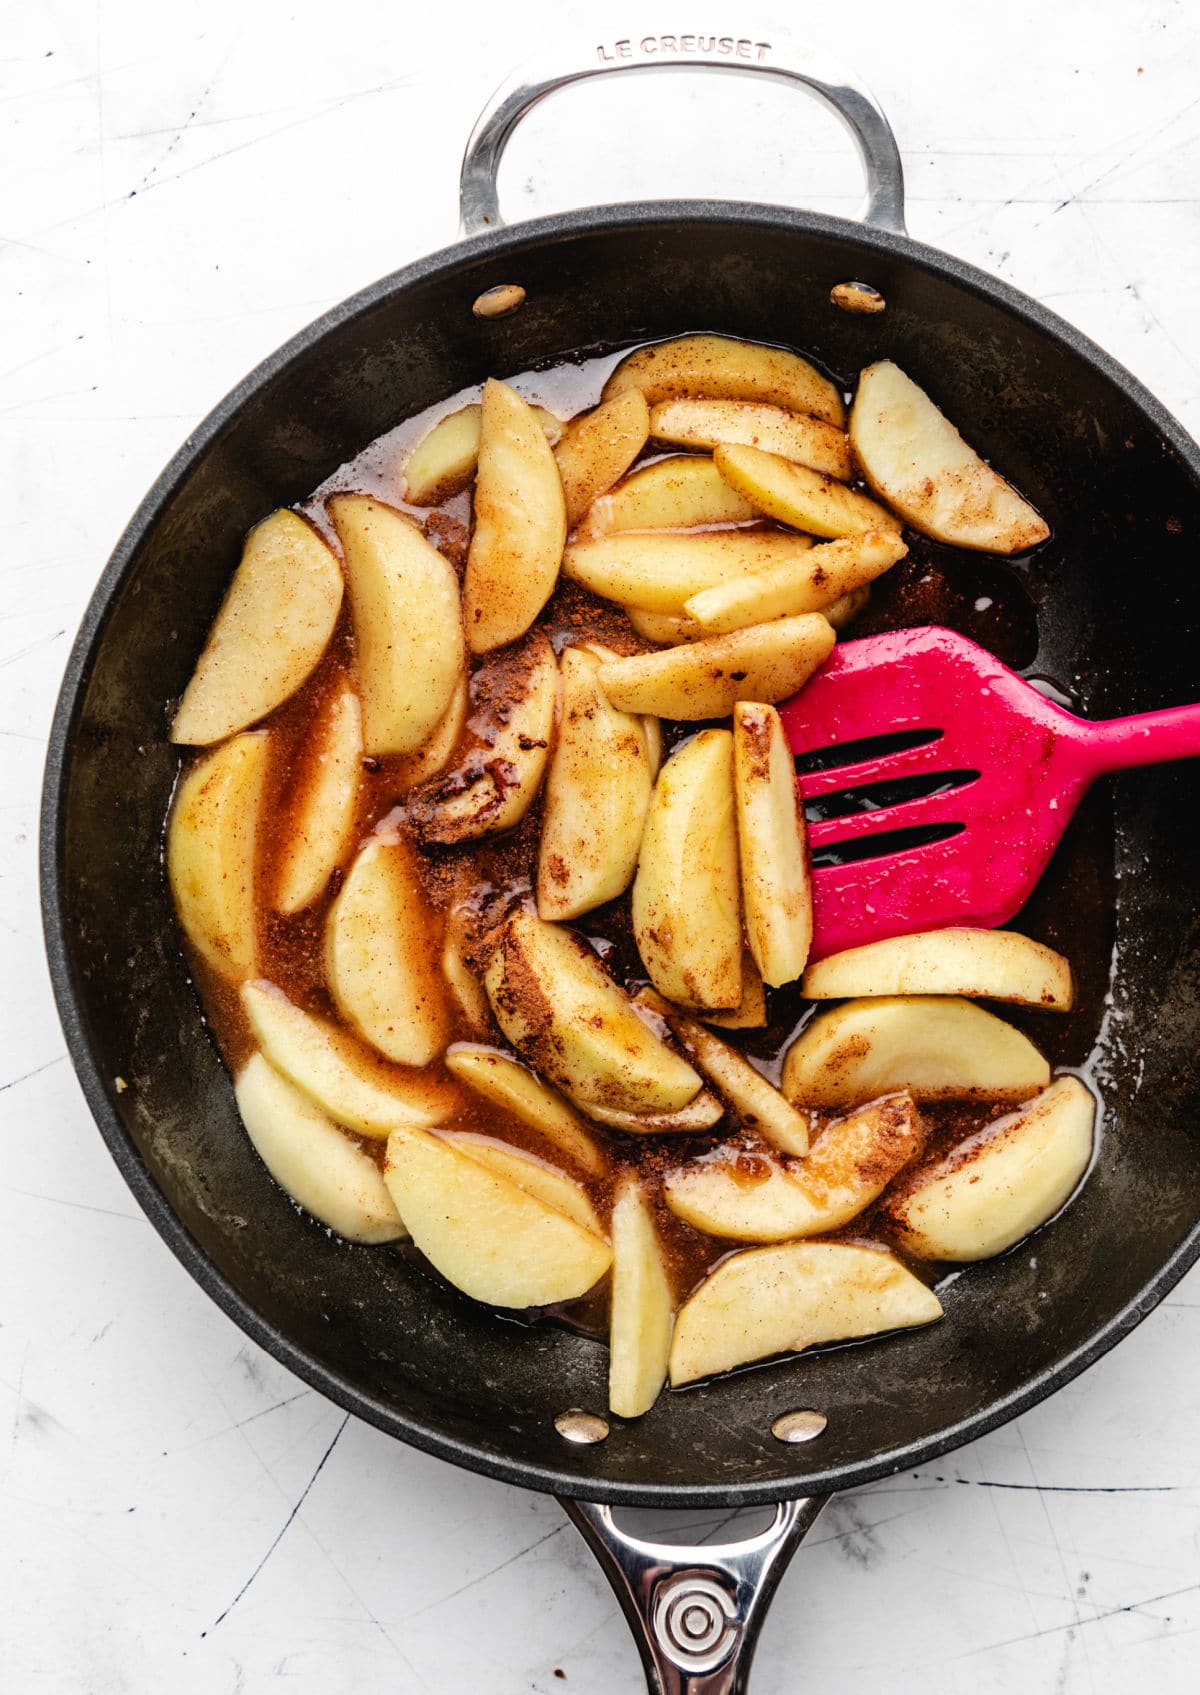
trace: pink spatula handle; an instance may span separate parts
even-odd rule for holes
[[[1188,705],[1122,718],[1086,724],[1083,742],[1092,770],[1091,775],[1200,755],[1200,705]]]

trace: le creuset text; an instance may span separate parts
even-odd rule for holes
[[[658,54],[700,54],[763,61],[771,50],[771,43],[755,42],[747,38],[720,37],[691,34],[648,36],[635,43],[632,39],[621,39],[606,45],[601,43],[596,49],[597,57],[603,64],[632,59],[638,54],[649,57]]]

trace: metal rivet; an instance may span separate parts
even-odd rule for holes
[[[503,317],[516,311],[525,303],[526,291],[520,284],[506,284],[492,287],[479,295],[473,303],[472,310],[477,317],[488,319]]]
[[[572,1408],[558,1415],[555,1420],[555,1428],[564,1439],[575,1444],[590,1445],[604,1441],[610,1433],[609,1423],[603,1418],[578,1408]]]
[[[771,1432],[776,1439],[788,1445],[811,1441],[820,1435],[825,1429],[828,1421],[825,1415],[815,1409],[800,1409],[784,1413],[775,1419],[771,1426]]]
[[[836,284],[831,290],[830,297],[832,304],[845,311],[860,314],[875,314],[886,309],[886,301],[882,294],[872,286],[859,281],[847,281]]]

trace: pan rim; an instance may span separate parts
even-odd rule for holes
[[[489,231],[429,254],[377,280],[323,313],[254,367],[190,433],[153,483],[129,520],[91,594],[68,658],[53,715],[45,764],[39,832],[39,871],[44,934],[53,991],[69,1054],[87,1104],[120,1172],[154,1228],[204,1292],[248,1335],[307,1384],[347,1412],[417,1449],[477,1473],[538,1491],[627,1506],[749,1506],[862,1485],[933,1460],[1002,1425],[1073,1380],[1137,1326],[1200,1257],[1199,1222],[1131,1301],[1079,1347],[1012,1394],[930,1436],[868,1462],[737,1484],[647,1484],[592,1477],[495,1454],[480,1444],[445,1435],[365,1394],[353,1382],[319,1363],[281,1333],[224,1276],[169,1204],[119,1118],[88,1040],[61,901],[66,791],[74,733],[96,648],[142,543],[196,460],[241,409],[301,353],[406,289],[521,250],[601,233],[646,230],[668,224],[731,225],[837,238],[871,253],[888,252],[983,297],[1066,346],[1122,391],[1200,484],[1200,447],[1140,380],[1083,333],[1011,285],[912,237],[871,228],[851,220],[784,207],[717,201],[648,201],[575,210]]]

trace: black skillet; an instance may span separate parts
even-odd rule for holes
[[[1053,539],[1024,573],[1029,669],[1055,679],[1087,716],[1124,714],[1200,698],[1200,608],[1194,539],[1200,532],[1200,450],[1147,392],[1081,334],[1008,286],[904,234],[902,172],[892,132],[867,91],[835,67],[760,39],[649,36],[540,60],[499,91],[469,142],[461,181],[465,240],[374,285],[322,317],[259,367],[193,433],[135,513],[88,608],[66,672],[50,742],[42,821],[42,886],[48,953],[63,1026],[87,1100],[126,1180],[169,1246],[213,1298],[254,1340],[339,1405],[419,1448],[506,1481],[558,1494],[597,1553],[633,1625],[653,1689],[711,1695],[743,1688],[758,1626],[776,1581],[826,1495],[926,1461],[1003,1423],[1081,1372],[1153,1308],[1200,1254],[1200,1145],[1196,1132],[1200,881],[1189,765],[1139,771],[1101,789],[1061,849],[1027,918],[1036,933],[1064,938],[1084,980],[1080,1017],[1054,1028],[1052,1058],[1079,1064],[1101,1031],[1091,1070],[1105,1109],[1098,1162],[1079,1198],[1026,1249],[974,1268],[945,1290],[945,1322],[921,1331],[755,1370],[662,1398],[650,1414],[587,1446],[563,1439],[559,1414],[605,1407],[606,1352],[571,1332],[506,1324],[398,1258],[334,1241],[295,1210],[268,1177],[237,1122],[229,1079],[208,1036],[186,970],[161,868],[163,821],[179,761],[166,740],[167,705],[184,686],[249,526],[275,505],[297,501],[373,436],[462,386],[594,350],[700,329],[798,346],[847,379],[874,357],[894,356],[1051,520]],[[514,123],[548,92],[606,70],[701,66],[762,72],[809,88],[846,122],[865,161],[869,190],[864,224],[775,207],[665,202],[586,210],[505,229],[496,210],[495,169]],[[652,1547],[615,1526],[611,1505],[737,1506],[784,1502],[762,1536],[721,1548]],[[830,304],[830,287],[852,279],[880,291],[887,310],[853,316]],[[771,1426],[797,1407],[824,1415],[824,1433],[802,1446],[779,1441]],[[485,291],[514,283],[526,292],[520,309],[488,318],[472,310]]]

